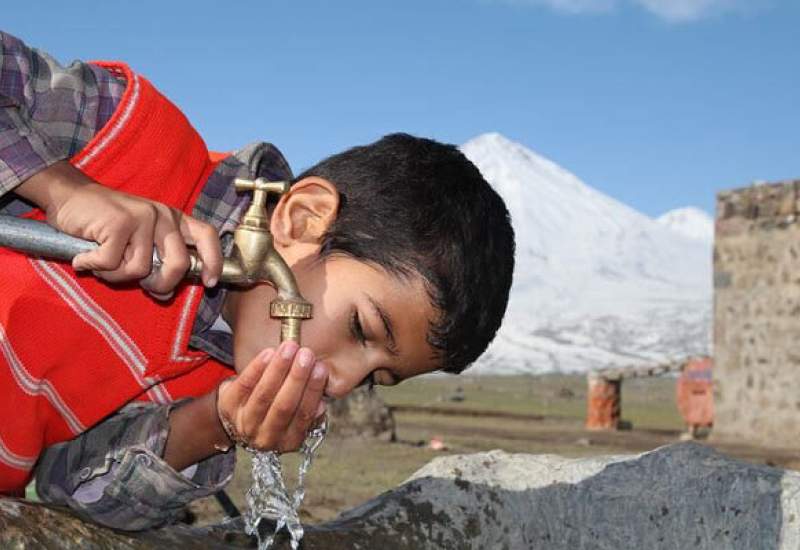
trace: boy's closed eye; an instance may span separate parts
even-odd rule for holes
[[[354,308],[350,320],[350,330],[353,337],[356,340],[363,346],[366,346],[367,339],[361,321],[359,313],[358,308]]]
[[[388,354],[393,357],[399,356],[400,352],[395,337],[392,318],[385,307],[365,291],[363,295],[368,305],[366,314],[362,313],[358,306],[354,306],[350,321],[350,329],[353,337],[365,347],[368,340],[377,343],[381,343]],[[384,335],[380,336],[380,331],[375,329],[376,326],[381,327]]]
[[[387,369],[377,369],[364,378],[358,385],[358,387],[367,386],[371,389],[376,385],[387,386],[392,386],[397,384],[401,381],[396,375]],[[361,319],[361,315],[357,307],[354,307],[350,319],[350,330],[353,338],[363,346],[366,347],[368,341],[373,340],[365,331]],[[378,304],[373,299],[368,297],[375,311],[380,318],[386,332],[386,348],[388,353],[393,356],[398,355],[391,330],[391,324],[387,321],[387,317]]]

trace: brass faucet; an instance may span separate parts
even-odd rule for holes
[[[238,192],[253,191],[253,199],[234,233],[234,244],[232,254],[224,260],[221,281],[239,286],[251,286],[265,281],[277,290],[278,297],[270,303],[270,318],[281,319],[281,341],[288,340],[300,342],[302,320],[312,318],[312,305],[306,301],[300,293],[293,273],[284,260],[274,247],[273,237],[269,229],[269,218],[266,205],[269,193],[282,194],[289,190],[289,181],[271,182],[261,178],[250,180],[237,178],[234,182],[235,188]]]

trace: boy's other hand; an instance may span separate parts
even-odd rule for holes
[[[236,442],[258,450],[266,451],[289,452],[299,449],[312,425],[325,412],[325,405],[322,399],[328,377],[328,369],[323,363],[316,361],[313,352],[307,348],[299,348],[295,342],[284,342],[277,350],[267,349],[254,358],[238,376],[223,383],[219,388],[218,411],[221,420]]]
[[[77,255],[71,263],[76,271],[91,270],[97,276],[109,282],[139,280],[142,287],[157,298],[167,299],[190,267],[186,244],[194,244],[203,263],[202,280],[207,287],[214,286],[219,279],[222,269],[222,252],[216,230],[210,225],[195,219],[163,204],[110,189],[95,182],[66,161],[61,161],[31,177],[15,189],[16,193],[34,203],[45,211],[49,224],[71,235],[97,242],[100,246],[95,250]],[[163,264],[160,269],[151,273],[153,245],[157,248]]]

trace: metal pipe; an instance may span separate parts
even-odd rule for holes
[[[0,216],[0,246],[11,248],[31,254],[59,260],[70,261],[78,254],[99,248],[97,243],[70,236],[55,229],[45,223],[33,220],[8,216]]]
[[[72,236],[59,231],[44,222],[29,219],[10,216],[0,215],[0,246],[14,249],[32,255],[64,261],[71,261],[78,254],[94,250],[99,247],[98,243]],[[186,277],[191,278],[199,277],[202,267],[202,262],[194,250],[189,250],[190,264]],[[159,269],[164,264],[154,246],[152,256],[152,263],[151,272]]]

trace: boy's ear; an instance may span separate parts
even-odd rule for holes
[[[302,255],[318,253],[322,238],[336,218],[340,200],[339,194],[335,186],[329,181],[323,178],[312,176],[304,178],[292,185],[288,193],[282,196],[273,211],[270,222],[270,228],[277,248],[300,247],[295,251]]]

